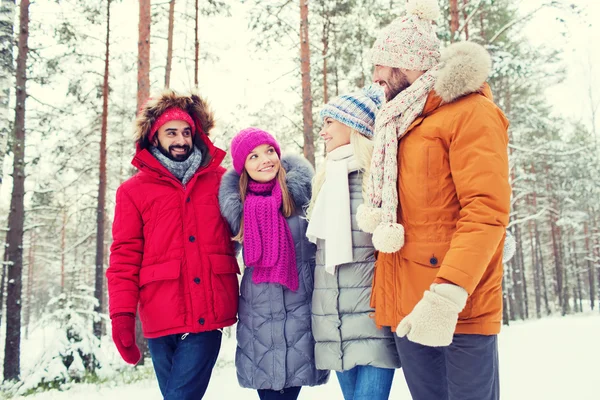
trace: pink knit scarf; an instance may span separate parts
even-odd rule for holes
[[[254,267],[253,276],[253,283],[280,283],[293,291],[297,290],[299,285],[294,242],[287,222],[281,211],[283,201],[281,187],[275,179],[267,183],[249,182],[247,196],[244,202],[244,260],[247,266]]]

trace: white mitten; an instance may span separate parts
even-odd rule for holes
[[[469,294],[461,287],[453,284],[431,284],[430,291],[425,291],[422,299],[417,303],[412,312],[403,319],[398,326],[396,331],[397,337],[402,337],[406,336],[410,341],[427,346],[436,347],[447,346],[451,344],[458,319],[458,316],[465,306]]]

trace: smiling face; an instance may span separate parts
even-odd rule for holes
[[[165,156],[175,161],[185,161],[189,156],[193,149],[193,140],[191,127],[187,122],[179,120],[174,120],[166,123],[159,128],[153,143]]]
[[[325,142],[325,148],[327,153],[328,153],[339,147],[350,143],[351,128],[348,126],[330,117],[326,117],[323,122],[323,126],[319,134]]]
[[[257,182],[264,183],[271,181],[276,177],[280,167],[280,159],[274,147],[268,144],[263,144],[254,148],[248,155],[245,162],[244,167],[251,179]]]

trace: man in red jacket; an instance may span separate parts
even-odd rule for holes
[[[221,178],[225,170],[220,164],[226,154],[211,143],[207,135],[214,125],[214,118],[206,102],[197,95],[181,96],[169,89],[148,101],[139,112],[135,125],[137,151],[132,164],[140,171],[120,186],[117,191],[110,264],[107,271],[110,313],[114,341],[125,362],[136,364],[140,358],[140,352],[135,343],[135,316],[138,309],[161,391],[165,399],[200,399],[205,393],[221,344],[221,328],[236,323],[239,268],[236,261],[229,228],[220,213],[217,197]]]

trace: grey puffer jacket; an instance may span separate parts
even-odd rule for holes
[[[371,289],[374,273],[374,249],[371,239],[371,235],[360,230],[356,221],[356,214],[358,206],[363,203],[362,192],[362,174],[353,171],[348,177],[349,181],[353,248],[353,258],[354,262],[337,266],[334,276],[325,270],[325,242],[319,238],[317,245],[315,280],[312,308],[313,334],[317,343],[315,350],[317,368],[341,371],[347,371],[358,365],[367,365],[384,368],[399,368],[400,364],[392,333],[388,327],[378,329],[370,315],[374,310],[370,306]]]
[[[320,371],[316,369],[314,355],[315,344],[311,328],[311,306],[316,247],[306,239],[307,220],[303,217],[303,207],[309,202],[313,169],[305,159],[297,156],[285,156],[281,161],[286,172],[288,189],[295,203],[296,214],[287,219],[295,245],[297,267],[299,275],[299,289],[295,292],[279,284],[273,283],[256,284],[252,282],[253,268],[246,268],[243,275],[240,290],[237,331],[236,368],[238,380],[241,386],[247,388],[280,390],[287,387],[320,385],[328,381],[329,371]],[[243,209],[240,199],[238,186],[239,176],[231,169],[223,176],[219,194],[219,201],[222,214],[228,222],[234,235],[238,233]]]

